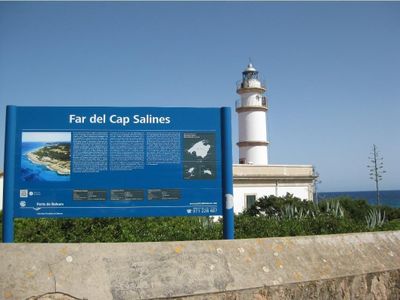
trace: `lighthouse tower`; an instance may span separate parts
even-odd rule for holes
[[[242,73],[242,79],[237,84],[237,92],[240,96],[240,99],[236,101],[236,112],[238,113],[239,135],[239,141],[237,144],[239,147],[239,164],[268,165],[268,157],[267,148],[268,144],[267,137],[267,99],[264,95],[266,88],[259,78],[258,72],[251,63],[250,63]]]

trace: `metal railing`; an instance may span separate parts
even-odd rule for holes
[[[268,101],[267,97],[263,96],[256,99],[246,99],[246,101],[242,101],[242,99],[239,99],[235,101],[235,106],[237,110],[237,108],[248,107],[262,107],[267,108],[268,106]]]
[[[261,88],[266,90],[266,86],[264,81],[263,80],[259,80],[253,79],[251,80],[245,81],[239,80],[236,82],[236,86],[237,90],[243,88]]]

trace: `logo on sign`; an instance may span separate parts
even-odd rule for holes
[[[26,189],[21,189],[20,192],[20,198],[27,198],[28,196],[28,190]]]

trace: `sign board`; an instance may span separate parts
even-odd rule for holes
[[[203,216],[224,214],[223,210],[225,194],[232,194],[232,174],[228,175],[228,183],[224,183],[226,157],[230,158],[228,169],[232,169],[231,156],[230,133],[230,108],[176,108],[134,107],[24,107],[8,106],[7,111],[4,206],[6,215],[14,217],[133,217],[156,216]],[[223,186],[230,186],[227,191]]]

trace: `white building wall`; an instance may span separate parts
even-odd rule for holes
[[[266,122],[266,113],[263,111],[245,111],[238,113],[239,123],[239,141],[267,141]]]
[[[244,158],[246,159],[246,164],[265,165],[268,161],[268,157],[267,146],[243,146],[239,148],[239,159]]]
[[[277,196],[280,197],[284,196],[288,193],[293,194],[294,196],[303,200],[312,200],[310,199],[309,198],[309,187],[307,186],[286,186],[288,187],[282,186],[284,187],[278,187],[278,189]]]
[[[260,198],[267,195],[275,195],[275,186],[263,187],[235,187],[234,185],[234,213],[236,214],[242,212],[245,208],[246,210],[246,195],[251,195],[256,194],[256,199]]]
[[[259,106],[262,104],[261,99],[262,95],[259,93],[250,92],[248,93],[243,93],[240,95],[241,103],[242,106]]]

